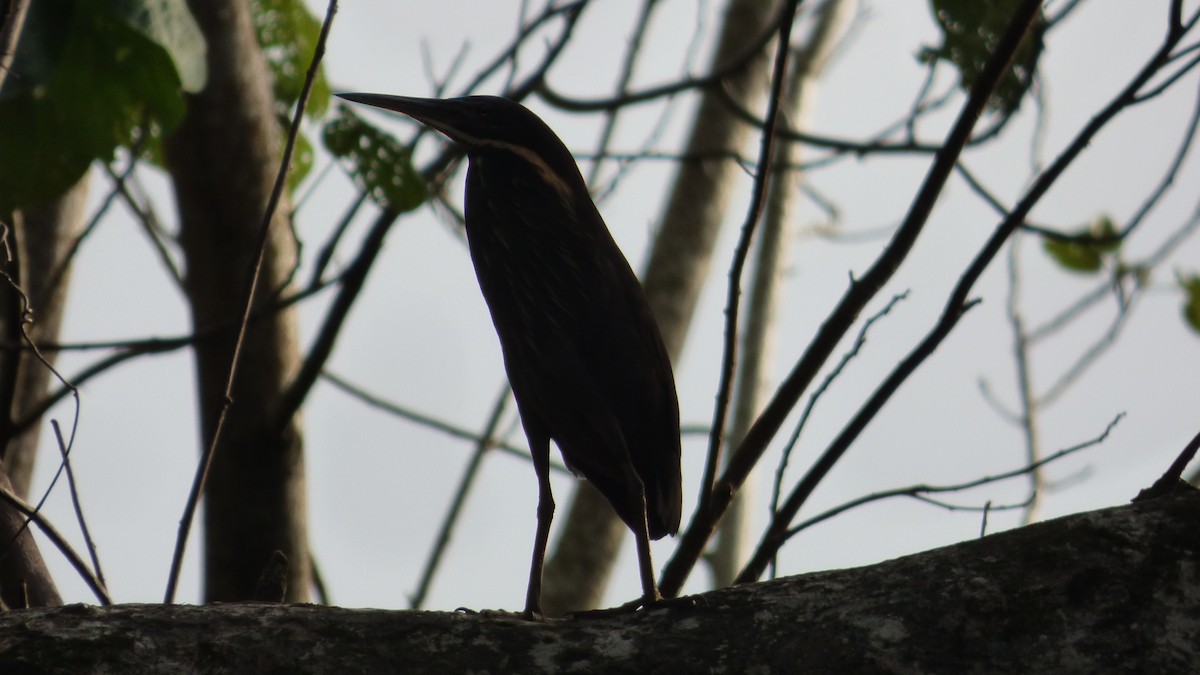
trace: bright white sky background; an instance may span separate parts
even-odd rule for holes
[[[312,547],[335,604],[405,608],[471,448],[470,444],[376,412],[322,382],[305,408]],[[330,369],[381,396],[469,428],[482,428],[504,377],[498,346],[464,246],[452,229],[425,208],[397,223],[338,344]],[[85,385],[74,465],[83,504],[116,602],[158,602],[163,595],[175,534],[199,451],[191,356],[183,352],[137,360]],[[1200,338],[1184,329],[1172,270],[1200,270],[1200,245],[1191,240],[1160,268],[1116,346],[1042,418],[1042,442],[1047,453],[1097,436],[1120,411],[1127,414],[1107,442],[1047,469],[1048,478],[1062,483],[1046,498],[1045,518],[1124,503],[1157,478],[1200,425],[1196,383],[1200,367]],[[983,299],[874,421],[815,494],[802,517],[869,492],[921,482],[949,483],[1016,468],[1025,461],[1021,433],[991,410],[978,390],[981,377],[1010,409],[1016,405],[1003,254],[973,293]],[[346,0],[335,21],[325,67],[334,89],[424,95],[431,91],[421,53],[426,43],[435,72],[444,73],[464,43],[470,44],[458,85],[506,43],[516,23],[517,2]],[[883,376],[929,330],[962,269],[998,221],[959,179],[954,178],[912,255],[868,313],[900,291],[911,295],[870,333],[868,347],[820,405],[793,457],[793,482]],[[1040,68],[1048,114],[1043,159],[1050,162],[1087,119],[1126,83],[1164,34],[1167,1],[1089,0],[1051,38]],[[864,1],[851,36],[823,79],[812,130],[839,137],[864,138],[894,121],[913,99],[925,75],[914,54],[939,40],[926,3]],[[536,484],[529,464],[497,453],[489,458],[428,601],[432,609],[521,607],[535,520]],[[1034,211],[1034,220],[1070,231],[1103,212],[1124,223],[1165,171],[1194,105],[1198,79],[1194,72],[1172,92],[1113,123]],[[184,304],[126,210],[117,209],[83,247],[73,277],[64,342],[178,335],[190,330]],[[810,530],[786,546],[780,559],[784,573],[861,565],[978,536],[980,517],[896,499],[862,508]],[[796,241],[780,310],[776,378],[788,370],[847,284],[848,274],[864,272],[885,239],[875,236],[839,242],[810,234],[825,218],[807,201],[798,209]],[[811,176],[815,188],[839,207],[842,233],[886,231],[900,220],[931,159],[915,156],[860,162],[851,158]],[[727,262],[748,201],[750,178],[738,185],[713,271],[676,374],[684,423],[708,424],[717,379]],[[594,2],[550,82],[565,94],[592,98],[610,95],[619,63],[604,55],[622,50],[641,2]],[[707,64],[715,18],[724,3],[662,2],[633,86],[650,86],[678,77],[698,19],[707,31],[699,64]],[[600,209],[636,270],[642,268],[671,167],[646,161]],[[970,155],[967,164],[1008,204],[1029,181],[1033,106],[1027,105],[996,149]],[[1057,270],[1027,237],[1023,247],[1023,308],[1033,326],[1099,283]],[[1182,226],[1198,206],[1200,173],[1193,156],[1170,193],[1128,248],[1134,261]],[[1044,387],[1111,323],[1111,299],[1074,329],[1034,353],[1035,384]],[[336,169],[300,210],[299,225],[310,258],[352,197],[349,181]],[[532,106],[580,154],[594,150],[600,116],[566,117],[533,100]],[[636,150],[658,119],[658,105],[623,116],[614,149]],[[684,442],[685,526],[694,501],[707,439],[689,436]],[[627,544],[607,597],[615,604],[639,593],[632,545]],[[1017,480],[949,498],[961,504],[1022,499],[1027,483]],[[84,551],[64,485],[58,487],[45,512]],[[43,548],[68,601],[95,601],[54,550]],[[199,531],[192,536],[180,601],[199,600]],[[166,222],[174,223],[166,180],[151,169],[142,173]],[[919,128],[924,140],[940,141],[956,105]],[[46,440],[34,490],[47,485],[55,452]],[[322,317],[324,298],[301,313],[306,341]],[[674,124],[657,147],[675,151],[687,125]],[[571,480],[555,482],[561,523],[570,497]],[[59,362],[68,376],[93,358],[67,354]],[[994,513],[989,531],[1015,526],[1017,513]],[[92,202],[98,202],[110,185],[99,173],[92,182]],[[415,127],[372,114],[406,139]],[[675,544],[667,538],[653,549],[660,568]],[[687,590],[703,590],[709,574],[698,566]],[[789,422],[768,457],[773,465]],[[420,148],[422,158],[434,150],[432,135]],[[71,409],[60,405],[53,415],[66,422]],[[955,81],[944,68],[941,90]],[[356,221],[361,233],[373,212]]]

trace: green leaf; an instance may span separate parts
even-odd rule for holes
[[[203,45],[180,46],[189,40],[181,38],[169,49],[149,37],[146,26],[157,25],[160,33],[190,34],[189,28],[180,28],[191,20],[183,1],[148,0],[139,15],[130,1],[122,12],[114,9],[118,3],[98,0],[41,0],[31,5],[12,71],[0,96],[0,199],[0,208],[17,208],[49,201],[79,179],[93,160],[111,158],[114,148],[129,143],[139,128],[173,129],[185,112],[179,67],[189,71],[188,79],[194,84],[198,74],[193,60],[203,61]],[[142,29],[125,20],[136,13]]]
[[[1089,225],[1073,234],[1070,239],[1057,239],[1045,238],[1043,245],[1047,253],[1063,268],[1070,271],[1093,274],[1103,270],[1105,260],[1119,252],[1122,242],[1111,217],[1104,215],[1098,217]]]
[[[308,10],[302,0],[251,0],[251,10],[259,44],[265,55],[273,77],[276,114],[283,130],[289,128],[295,106],[301,94],[320,34],[321,24]],[[288,176],[289,186],[294,191],[302,182],[312,167],[312,144],[301,130],[298,135],[291,171]],[[311,119],[323,117],[331,99],[331,92],[322,67],[318,67],[304,113]]]
[[[1187,276],[1178,275],[1177,280],[1185,295],[1185,300],[1183,308],[1183,315],[1186,322],[1194,332],[1200,333],[1200,274],[1192,274]]]
[[[184,91],[191,93],[199,92],[203,88],[207,78],[206,44],[203,36],[187,6],[186,0],[108,0],[112,12],[133,28],[164,49],[172,60]]]
[[[428,196],[425,181],[413,165],[411,155],[407,148],[390,135],[368,124],[344,106],[338,106],[334,117],[327,122],[323,130],[324,145],[333,156],[342,159],[357,186],[366,192],[380,206],[402,212],[413,210],[423,204]]]
[[[251,8],[259,43],[263,50],[273,75],[277,112],[289,119],[299,97],[319,39],[321,24],[308,10],[302,0],[251,0]],[[305,113],[313,118],[321,118],[328,109],[331,94],[323,69],[319,67],[310,94]]]
[[[933,15],[942,32],[942,45],[936,48],[925,47],[919,57],[924,62],[942,60],[953,64],[960,72],[960,86],[965,92],[971,90],[1003,35],[1020,0],[930,0]],[[998,84],[989,102],[992,110],[1006,114],[1015,111],[1032,81],[1042,46],[1042,35],[1045,24],[1044,14],[1039,13],[1022,41],[1008,70]]]

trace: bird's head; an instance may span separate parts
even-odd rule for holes
[[[517,102],[494,96],[473,96],[445,99],[434,99],[366,93],[343,93],[337,95],[343,99],[405,114],[439,131],[471,151],[484,151],[491,149],[530,152],[547,159],[569,153],[559,138],[539,117]]]

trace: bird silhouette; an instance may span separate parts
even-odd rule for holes
[[[648,541],[678,532],[681,513],[680,435],[678,403],[670,361],[643,290],[600,215],[571,153],[547,124],[520,103],[487,95],[443,100],[347,92],[341,98],[403,113],[441,132],[464,148],[469,159],[464,200],[465,226],[471,258],[501,345],[504,363],[530,447],[539,488],[536,534],[524,614],[540,616],[541,576],[554,506],[549,477],[549,443],[553,439],[569,468],[597,487],[636,536],[644,605],[659,600]]]

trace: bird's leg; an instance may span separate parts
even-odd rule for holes
[[[545,553],[547,548],[550,528],[555,508],[551,488],[549,472],[549,439],[530,439],[532,461],[537,477],[539,487],[537,513],[537,525],[524,613],[526,619],[540,618],[542,614],[540,599]]]
[[[629,482],[635,489],[630,491],[635,513],[640,514],[635,523],[633,528],[639,563],[639,569],[643,591],[642,606],[647,607],[662,599],[656,584],[650,548],[650,542],[647,517],[647,508],[644,485],[640,479],[634,474],[631,466],[629,470]]]
[[[643,517],[639,532],[635,532],[635,538],[639,560],[640,573],[643,590],[643,607],[646,607],[662,599],[656,584],[649,543],[648,528]]]
[[[630,490],[630,504],[634,506],[636,512],[641,514],[641,518],[633,523],[627,523],[634,533],[639,563],[639,570],[643,588],[643,594],[641,598],[609,609],[591,610],[568,615],[577,618],[602,618],[636,611],[640,608],[646,608],[662,602],[662,597],[659,592],[655,580],[650,548],[645,496],[643,484],[629,466],[626,476],[631,488],[637,487]]]

